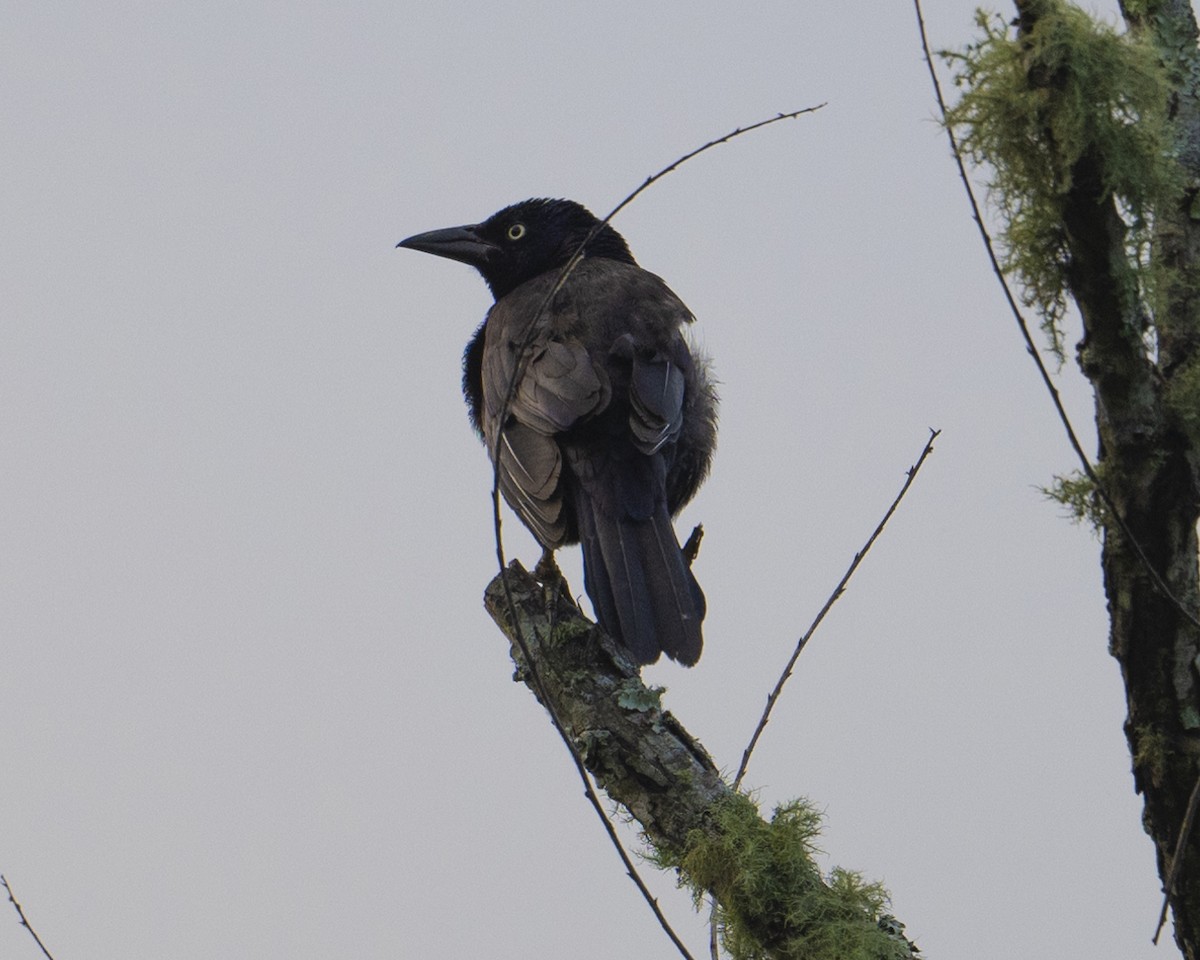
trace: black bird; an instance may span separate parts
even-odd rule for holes
[[[694,316],[659,277],[638,267],[624,239],[608,224],[591,234],[600,222],[582,206],[569,200],[531,199],[503,209],[482,223],[432,231],[401,240],[401,246],[464,262],[479,270],[496,300],[463,354],[463,387],[472,422],[498,466],[502,494],[547,551],[578,541],[582,544],[586,588],[601,626],[643,664],[654,663],[662,652],[685,665],[695,665],[701,653],[705,598],[680,549],[670,518],[690,500],[708,472],[716,436],[716,398],[706,359],[690,346],[682,331]],[[565,265],[586,239],[583,256],[550,302],[546,302]],[[520,379],[505,410],[514,375]],[[529,344],[522,364],[519,351]]]

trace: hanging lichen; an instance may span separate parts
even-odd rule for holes
[[[1003,266],[1021,281],[1025,304],[1037,310],[1053,350],[1063,358],[1061,321],[1066,305],[1069,252],[1063,225],[1064,202],[1078,162],[1085,157],[1098,165],[1104,191],[1114,198],[1127,226],[1126,252],[1141,290],[1134,292],[1152,305],[1157,280],[1151,267],[1150,246],[1154,207],[1175,195],[1178,176],[1165,115],[1167,83],[1155,49],[1128,34],[1122,34],[1061,0],[1039,0],[1024,5],[1030,29],[1021,32],[995,14],[977,13],[981,38],[961,52],[944,52],[962,96],[946,115],[967,159],[990,170],[990,198],[1000,216]]]
[[[1109,518],[1108,512],[1091,478],[1078,470],[1064,475],[1055,475],[1052,485],[1040,488],[1043,495],[1064,508],[1066,517],[1074,523],[1088,525],[1097,536],[1104,530]],[[1093,467],[1098,474],[1103,474],[1104,464]]]

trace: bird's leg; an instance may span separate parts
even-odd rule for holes
[[[563,580],[563,576],[556,563],[553,550],[548,548],[544,548],[542,555],[533,572],[533,576],[542,584],[559,583]]]
[[[548,608],[552,611],[551,624],[556,624],[560,600],[563,596],[567,585],[564,577],[557,565],[554,556],[553,550],[544,547],[543,553],[533,572],[534,578],[542,585],[547,601]],[[568,596],[568,605],[572,605]]]

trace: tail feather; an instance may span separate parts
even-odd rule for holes
[[[662,653],[690,667],[698,661],[702,646],[701,626],[706,607],[703,593],[685,562],[665,506],[660,506],[648,520],[613,518],[600,513],[586,493],[576,498],[576,513],[584,559],[585,587],[602,628],[626,647],[638,664],[654,663]]]
[[[646,549],[655,562],[646,564],[651,593],[656,599],[654,609],[657,632],[661,649],[673,659],[690,667],[698,661],[702,648],[701,626],[706,610],[706,602],[702,591],[684,558],[669,516],[663,507],[646,523],[638,524],[647,539]]]

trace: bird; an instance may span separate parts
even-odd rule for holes
[[[434,230],[405,238],[398,246],[469,264],[480,273],[495,300],[464,351],[462,385],[471,423],[487,447],[505,499],[547,553],[578,541],[582,547],[585,588],[600,626],[641,665],[657,662],[661,653],[688,667],[700,659],[706,600],[674,533],[672,519],[693,497],[709,471],[716,443],[717,393],[708,358],[684,334],[694,315],[660,277],[638,266],[623,236],[576,201],[538,197],[508,206],[479,223]]]

